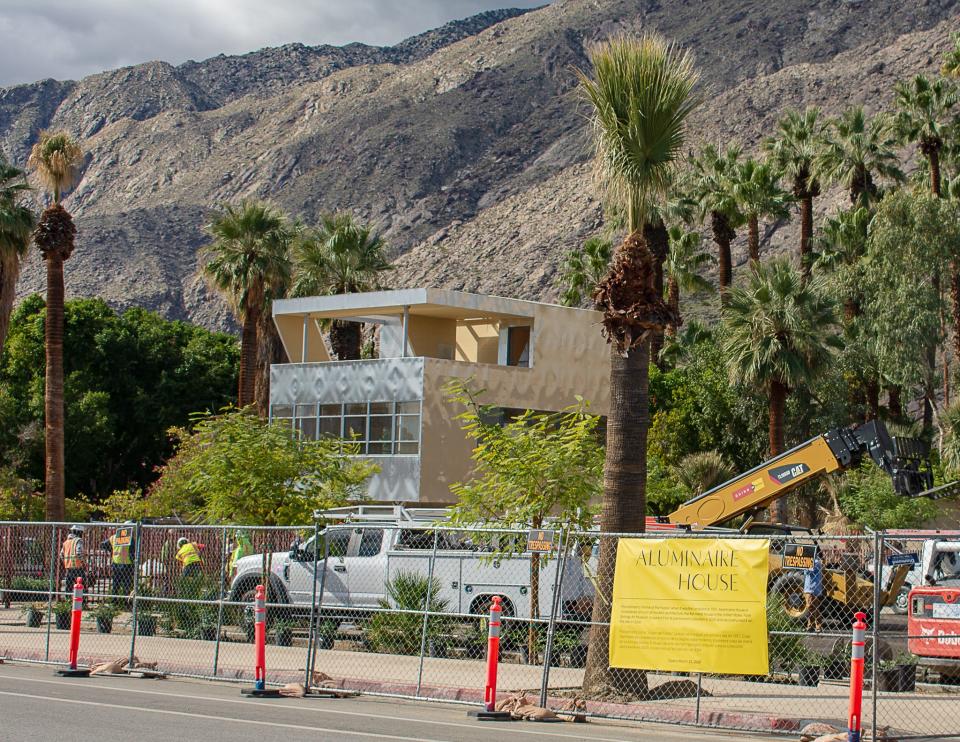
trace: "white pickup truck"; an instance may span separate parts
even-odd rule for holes
[[[331,609],[344,616],[357,616],[387,600],[387,583],[401,572],[428,576],[435,534],[427,524],[395,524],[345,523],[329,526],[320,534],[316,564],[313,537],[287,552],[273,553],[271,571],[271,601],[309,607],[315,593],[325,612]],[[438,591],[435,596],[450,614],[486,614],[493,595],[501,596],[505,616],[531,617],[530,554],[496,559],[471,544],[469,531],[438,530],[437,556],[433,571]],[[589,615],[594,589],[578,558],[565,559],[558,618],[581,619]],[[230,591],[232,601],[251,602],[254,588],[261,578],[262,555],[254,555],[238,560]],[[554,554],[540,556],[539,617],[550,618],[558,557]]]

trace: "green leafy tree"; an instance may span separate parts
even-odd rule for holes
[[[681,291],[689,293],[714,291],[714,286],[699,273],[713,262],[712,256],[702,250],[700,232],[686,231],[681,227],[675,226],[668,231],[669,249],[667,259],[664,265],[664,271],[667,278],[667,303],[672,311],[672,316],[667,326],[667,335],[675,335],[681,316],[680,307]]]
[[[297,296],[348,294],[381,289],[383,274],[394,268],[386,256],[386,244],[382,238],[375,234],[371,225],[358,224],[350,213],[324,215],[318,228],[304,230],[294,245],[295,277],[292,293]],[[355,360],[361,357],[362,323],[335,320],[331,323],[330,336],[331,348],[339,360]]]
[[[894,493],[889,476],[871,461],[866,461],[858,468],[847,472],[837,492],[837,496],[842,512],[859,527],[877,530],[909,528],[916,528],[934,516],[937,507],[927,498],[905,498]]]
[[[36,225],[35,213],[21,203],[29,188],[23,171],[10,165],[0,155],[0,354],[2,351],[7,334],[16,291],[16,286],[22,262],[30,245],[31,234]]]
[[[732,381],[763,390],[769,400],[769,455],[775,456],[785,452],[785,414],[787,395],[800,386],[807,387],[825,367],[831,355],[831,349],[841,345],[835,331],[834,303],[816,286],[810,285],[784,260],[776,260],[754,269],[747,285],[734,290],[723,312],[724,348]],[[777,517],[782,522],[788,518],[785,497],[777,501]]]
[[[66,497],[88,496],[95,504],[115,489],[146,486],[155,479],[155,469],[171,452],[166,429],[187,424],[193,412],[219,409],[230,401],[236,388],[238,352],[234,338],[185,323],[166,319],[138,307],[119,314],[100,299],[76,299],[65,303],[64,366],[65,436],[70,463],[65,482]],[[0,360],[0,457],[24,479],[42,479],[44,470],[43,439],[45,305],[40,295],[26,298],[13,313],[6,350]]]
[[[712,144],[704,146],[698,157],[692,160],[692,176],[691,195],[698,204],[702,219],[709,215],[713,239],[717,246],[719,278],[721,300],[725,300],[727,291],[732,283],[732,267],[731,244],[736,235],[736,229],[744,223],[744,216],[737,199],[735,191],[741,148],[736,144],[731,143],[722,151]]]
[[[608,532],[641,532],[645,526],[646,458],[649,411],[648,384],[650,335],[663,329],[672,316],[655,284],[656,265],[642,235],[652,204],[661,202],[673,180],[673,170],[686,142],[686,121],[698,102],[692,93],[698,78],[691,56],[655,34],[637,38],[617,37],[591,49],[592,72],[579,72],[581,89],[590,105],[598,162],[610,200],[620,203],[626,215],[627,236],[617,251],[608,274],[595,295],[611,345],[610,413],[608,420],[600,530]],[[612,688],[637,694],[645,689],[645,674],[608,667],[608,629],[616,551],[614,539],[603,539],[600,547],[597,590],[584,684],[585,692],[596,693]]]
[[[877,358],[881,375],[903,389],[922,387],[925,396],[924,426],[929,432],[932,428],[935,399],[935,350],[940,339],[940,291],[933,279],[949,261],[960,255],[960,204],[925,193],[901,191],[889,195],[883,199],[872,222],[867,245],[867,254],[863,261],[864,326]]]
[[[607,273],[612,253],[612,243],[607,239],[595,236],[586,240],[582,247],[572,249],[566,256],[559,272],[558,283],[561,293],[561,303],[565,306],[578,307],[591,299],[596,287]]]
[[[164,465],[159,479],[146,495],[145,512],[155,515],[179,514],[197,522],[254,525],[300,525],[311,521],[315,510],[341,506],[362,495],[364,483],[379,467],[358,457],[358,447],[336,439],[306,440],[287,425],[263,420],[248,410],[231,410],[217,415],[199,415],[191,429],[175,429],[171,432],[177,441],[175,455]]]
[[[261,340],[267,341],[270,337],[262,332],[261,316],[268,310],[270,297],[283,294],[290,279],[291,262],[289,252],[294,233],[288,219],[281,211],[263,202],[245,201],[237,205],[225,204],[204,229],[212,241],[201,249],[202,271],[208,282],[226,301],[242,324],[238,393],[238,407],[255,404],[258,371]],[[266,407],[258,409],[262,417],[267,414]]]
[[[65,486],[63,341],[64,327],[64,295],[63,264],[73,253],[76,229],[71,216],[61,203],[63,193],[74,187],[80,180],[84,154],[79,144],[65,132],[41,132],[39,140],[32,148],[28,163],[52,196],[52,204],[43,211],[33,234],[34,241],[46,263],[47,295],[46,331],[45,341],[46,355],[45,423],[46,459],[45,470],[46,519],[61,522],[64,517]]]
[[[895,122],[892,116],[883,112],[868,120],[861,105],[847,108],[839,117],[829,121],[825,144],[816,162],[816,170],[826,184],[838,183],[848,191],[851,204],[854,208],[861,206],[868,207],[879,199],[880,192],[876,180],[881,178],[897,183],[904,181],[904,175],[899,166]]]
[[[761,219],[785,220],[789,218],[790,195],[781,188],[779,172],[770,164],[750,158],[739,164],[733,174],[732,194],[746,220],[748,228],[748,251],[752,262],[757,263],[760,259],[759,223]]]
[[[804,278],[809,277],[810,265],[809,255],[812,250],[813,226],[813,199],[820,195],[821,187],[817,164],[825,145],[825,131],[819,108],[809,107],[802,112],[790,110],[779,120],[777,134],[765,140],[764,145],[772,163],[792,182],[793,197],[800,203],[801,231],[798,256]]]
[[[540,529],[552,515],[556,527],[566,530],[588,530],[592,525],[593,510],[590,503],[602,492],[603,451],[597,433],[599,417],[588,414],[585,402],[556,414],[527,411],[503,425],[490,422],[494,409],[479,402],[483,391],[471,389],[469,381],[453,380],[444,388],[448,397],[464,409],[457,416],[465,433],[476,442],[473,454],[474,468],[471,480],[451,484],[451,490],[458,502],[451,510],[451,522],[458,525],[492,528],[512,527]],[[535,552],[530,559],[530,586],[531,618],[539,618],[541,559]],[[495,554],[520,554],[527,545],[521,541],[489,538]],[[535,631],[531,623],[528,640],[531,651],[535,649]],[[476,536],[483,541],[484,533]]]

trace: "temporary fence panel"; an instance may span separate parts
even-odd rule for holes
[[[487,617],[494,594],[503,604],[497,696],[521,693],[552,708],[597,716],[793,734],[811,720],[844,728],[847,714],[852,613],[859,609],[868,614],[863,717],[866,730],[888,727],[898,739],[952,737],[960,735],[960,673],[952,655],[960,653],[960,557],[947,549],[930,576],[948,590],[946,597],[923,597],[911,622],[909,590],[923,585],[922,566],[900,567],[914,552],[922,563],[930,539],[913,533],[826,536],[770,534],[766,600],[768,675],[744,675],[640,669],[611,671],[587,655],[591,634],[606,635],[610,622],[593,620],[611,594],[597,581],[600,551],[615,553],[619,539],[724,538],[754,542],[757,536],[658,532],[643,534],[558,533],[549,553],[525,552],[527,532],[513,529],[461,530],[441,527],[368,523],[278,528],[231,526],[135,526],[130,565],[115,564],[110,538],[129,524],[84,524],[82,562],[64,563],[64,546],[72,524],[0,523],[0,657],[63,665],[68,659],[69,610],[58,627],[57,617],[69,603],[65,589],[80,569],[87,589],[79,656],[81,665],[134,657],[170,674],[252,683],[254,668],[252,600],[256,584],[268,584],[266,683],[338,686],[370,693],[481,704],[486,680]],[[933,632],[941,652],[931,659],[910,652],[912,639],[930,641]],[[809,598],[813,574],[803,568],[811,557],[819,562],[821,594]],[[200,560],[177,558],[179,539],[188,539]]]

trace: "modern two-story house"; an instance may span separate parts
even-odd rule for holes
[[[447,399],[442,389],[449,379],[472,377],[477,388],[485,390],[481,401],[500,407],[505,416],[520,410],[558,411],[575,403],[577,394],[589,401],[592,413],[607,415],[609,402],[609,348],[602,334],[598,312],[541,303],[438,289],[407,289],[365,293],[280,300],[273,303],[273,317],[291,362],[271,367],[271,418],[288,419],[306,437],[329,435],[356,439],[364,456],[376,461],[382,471],[370,479],[368,496],[371,501],[439,506],[453,502],[449,484],[469,478],[473,442],[463,433],[455,417],[461,410]],[[379,326],[378,358],[344,361],[331,361],[322,328],[325,321],[336,319]]]

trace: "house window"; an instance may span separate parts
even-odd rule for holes
[[[507,365],[521,367],[530,367],[530,326],[518,326],[508,328],[507,345]]]
[[[324,437],[342,438],[356,443],[364,455],[391,455],[400,454],[415,455],[419,453],[421,410],[421,401],[401,402],[374,402],[335,404],[318,404],[276,405],[271,406],[271,419],[292,425],[304,439],[314,440]]]

